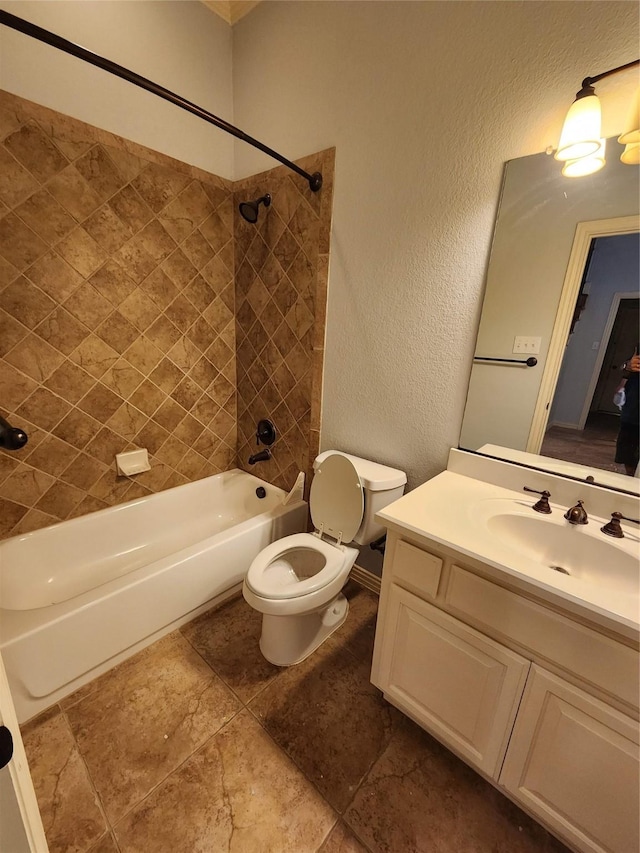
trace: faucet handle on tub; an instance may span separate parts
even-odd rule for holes
[[[13,428],[4,418],[0,416],[0,447],[9,450],[17,450],[23,447],[28,442],[28,435],[20,428]]]
[[[546,490],[540,491],[524,486],[522,490],[541,495],[540,500],[535,503],[532,508],[539,513],[550,514],[552,510],[551,509],[549,503],[550,492]]]
[[[620,520],[625,520],[636,524],[640,524],[640,520],[626,517],[618,512],[613,512],[611,515],[611,520],[605,525],[601,529],[605,534],[616,538],[623,538],[624,534],[620,524]]]
[[[262,444],[266,446],[271,446],[276,440],[277,435],[275,425],[268,419],[261,419],[258,423],[256,430],[256,442],[258,446]]]

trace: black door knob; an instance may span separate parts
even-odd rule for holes
[[[13,739],[10,730],[3,725],[0,728],[0,769],[6,766],[13,756]]]

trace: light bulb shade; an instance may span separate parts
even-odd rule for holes
[[[563,127],[555,159],[562,161],[579,159],[596,153],[600,147],[601,131],[601,109],[598,97],[594,94],[576,99],[568,111]]]
[[[640,165],[640,142],[636,143],[628,143],[620,157],[622,163],[630,165]]]
[[[580,177],[595,173],[604,167],[605,163],[606,138],[600,139],[600,147],[595,153],[589,156],[566,161],[562,170],[562,175],[569,177]]]
[[[640,143],[640,85],[636,91],[629,110],[623,133],[619,136],[618,141],[622,144],[626,145],[631,144]],[[624,159],[623,162],[629,162]]]

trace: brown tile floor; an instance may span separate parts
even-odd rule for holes
[[[346,589],[351,607],[347,623],[310,658],[296,667],[281,670],[265,662],[259,651],[260,617],[239,598],[195,620],[99,678],[24,726],[23,734],[51,853],[360,853],[567,853],[565,848],[427,734],[384,701],[369,681],[377,598],[351,582]]]

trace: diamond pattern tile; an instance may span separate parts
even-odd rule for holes
[[[333,151],[318,155],[303,168],[323,171],[329,191],[314,199],[303,180],[299,181],[283,168],[240,182],[235,189],[235,209],[241,200],[257,197],[269,191],[273,202],[255,226],[248,224],[236,213],[235,230],[236,355],[238,370],[238,466],[251,470],[246,461],[255,448],[255,425],[260,418],[269,417],[274,421],[279,435],[270,461],[261,465],[260,476],[285,488],[290,488],[299,471],[305,471],[310,482],[313,459],[317,452],[320,412],[326,291],[319,235],[330,229]],[[316,317],[316,305],[323,308]]]
[[[322,345],[325,331],[316,329],[320,235],[329,234],[331,193],[313,200],[304,181],[293,180],[282,166],[236,185],[4,92],[0,92],[0,414],[26,429],[31,440],[18,454],[0,450],[1,538],[242,465],[254,448],[255,424],[260,417],[276,417],[279,436],[272,461],[256,473],[282,486],[289,486],[299,470],[307,470],[319,421]],[[115,476],[114,454],[135,447],[148,447],[153,470],[134,482]],[[275,202],[255,227],[247,224],[235,213],[239,200],[268,190]],[[323,152],[312,161],[327,174],[333,172],[333,152]]]

